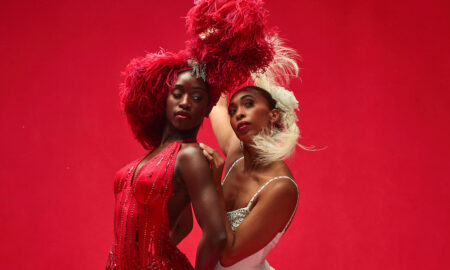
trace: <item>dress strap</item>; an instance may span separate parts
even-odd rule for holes
[[[220,184],[223,186],[229,174],[233,168],[238,162],[244,158],[243,156],[234,161],[232,165],[231,165],[224,178],[223,179],[222,183]]]
[[[259,193],[270,183],[276,180],[281,179],[286,179],[291,181],[295,186],[297,190],[297,194],[298,192],[298,187],[294,180],[291,177],[287,176],[280,176],[272,178],[268,181],[260,188],[258,190],[253,196],[246,207],[249,210],[254,200]],[[297,208],[298,202],[298,196],[297,198],[296,205],[294,210],[289,220],[281,232],[282,234],[286,230],[293,218]]]

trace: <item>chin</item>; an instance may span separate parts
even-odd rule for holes
[[[248,130],[248,131],[242,134],[238,135],[237,136],[242,142],[248,144],[253,142],[253,137],[257,135],[259,133],[253,130]]]
[[[179,125],[175,124],[174,127],[178,130],[185,131],[193,129],[196,126],[188,125]]]
[[[242,143],[247,144],[251,144],[253,141],[253,136],[249,136],[248,134],[243,134],[245,135],[237,136],[240,141],[242,141]]]
[[[172,125],[177,129],[182,131],[186,131],[191,130],[197,128],[202,124],[200,123],[186,123],[172,122]]]

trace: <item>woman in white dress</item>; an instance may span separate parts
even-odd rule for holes
[[[232,95],[228,105],[225,97],[221,98],[210,114],[213,130],[222,152],[226,157],[226,173],[221,184],[220,183],[224,161],[215,150],[203,144],[200,144],[214,171],[219,191],[224,198],[223,205],[227,213],[228,222],[227,231],[227,242],[220,256],[220,261],[215,269],[273,269],[265,259],[270,250],[274,247],[287,228],[296,210],[298,201],[298,189],[291,172],[283,160],[295,150],[299,133],[295,111],[298,107],[298,103],[293,93],[280,86],[280,81],[287,83],[290,76],[298,74],[298,67],[295,60],[296,52],[283,46],[277,38],[273,38],[276,53],[274,60],[264,74],[254,74],[252,82]]]

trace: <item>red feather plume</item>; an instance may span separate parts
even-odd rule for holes
[[[144,57],[134,59],[129,63],[124,72],[125,80],[122,86],[121,93],[121,101],[122,107],[127,116],[129,123],[136,138],[145,148],[150,150],[160,143],[161,137],[166,119],[165,112],[165,101],[169,92],[170,88],[173,84],[179,71],[187,65],[185,60],[187,56],[185,52],[181,52],[177,54],[162,52],[148,54]]]
[[[188,13],[186,20],[188,33],[191,38],[186,42],[190,54],[198,61],[206,64],[207,80],[211,87],[218,88],[221,92],[230,90],[246,81],[251,74],[267,67],[273,58],[274,51],[272,45],[267,38],[268,34],[265,26],[268,13],[263,7],[263,1],[259,0],[199,0]]]

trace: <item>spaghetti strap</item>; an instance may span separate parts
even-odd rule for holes
[[[234,161],[232,165],[231,165],[224,178],[223,179],[222,183],[220,184],[223,186],[229,174],[233,168],[238,162],[244,158],[243,156]]]
[[[277,177],[272,178],[268,181],[260,188],[258,190],[253,196],[246,207],[249,211],[254,200],[259,193],[270,183],[276,180],[281,179],[286,179],[290,180],[295,186],[298,194],[298,187],[294,180],[290,177],[286,176],[279,176]],[[298,196],[297,198],[296,205],[293,212],[292,213],[290,218],[285,226],[281,232],[283,234],[291,222],[293,218],[297,208],[298,204]]]

